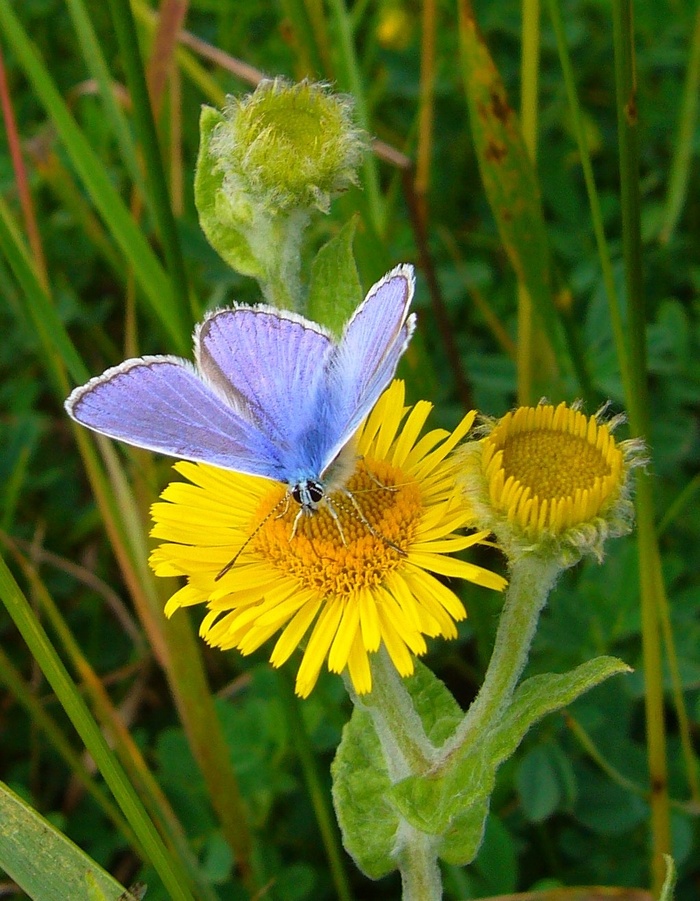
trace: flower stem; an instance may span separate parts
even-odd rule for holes
[[[503,711],[510,700],[526,662],[540,613],[557,576],[561,570],[561,562],[554,556],[523,555],[513,562],[510,581],[499,623],[494,648],[481,690],[452,737],[441,749],[439,766],[444,765],[455,754],[462,751],[495,722],[499,721]]]
[[[383,646],[372,658],[372,692],[368,695],[358,698],[348,678],[346,684],[351,697],[356,706],[363,707],[370,715],[382,748],[392,783],[412,775],[417,775],[426,771],[431,767],[436,755],[436,749],[428,738],[405,685]]]
[[[366,710],[370,715],[381,746],[391,783],[396,783],[410,776],[425,774],[432,765],[438,751],[428,738],[410,695],[383,646],[372,658],[372,693],[359,697],[355,692],[350,679],[346,676],[346,685],[354,704]],[[441,875],[437,860],[436,837],[420,831],[401,818],[396,835],[393,854],[402,877],[402,901],[439,901],[443,897]]]
[[[402,849],[398,855],[398,861],[402,882],[402,901],[439,901],[443,898],[441,873],[437,860],[437,854],[435,848],[436,838],[420,831],[403,822],[397,833],[397,843]]]

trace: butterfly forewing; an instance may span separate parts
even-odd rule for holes
[[[200,379],[192,367],[184,361],[168,357],[145,357],[123,363],[75,390],[66,402],[67,412],[78,422],[98,432],[140,447],[183,459],[206,463],[251,474],[281,479],[283,470],[276,447],[252,422],[247,421]]]
[[[66,401],[66,410],[76,421],[112,438],[164,454],[281,481],[294,492],[310,484],[324,488],[323,477],[389,383],[412,332],[415,318],[407,314],[413,293],[413,267],[398,266],[373,287],[348,324],[338,345],[320,326],[297,315],[267,307],[239,307],[210,314],[195,333],[195,351],[199,370],[176,357],[156,356],[127,361],[76,389]]]

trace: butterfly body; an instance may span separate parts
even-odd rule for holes
[[[74,390],[66,402],[67,413],[78,422],[98,432],[142,448],[282,482],[302,513],[313,513],[331,491],[343,486],[350,473],[351,439],[394,374],[415,326],[415,316],[408,312],[413,293],[413,273],[410,265],[396,267],[374,286],[348,322],[339,341],[319,325],[296,314],[264,306],[236,306],[210,313],[194,332],[195,365],[174,356],[146,356],[124,362]]]

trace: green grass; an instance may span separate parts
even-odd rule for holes
[[[169,462],[113,446],[71,428],[61,402],[73,385],[135,353],[189,353],[191,324],[207,307],[259,299],[256,283],[229,270],[201,235],[191,197],[200,106],[249,89],[228,67],[225,53],[269,74],[327,79],[355,97],[359,120],[372,134],[419,162],[415,175],[375,156],[361,170],[361,188],[347,192],[313,228],[318,247],[358,210],[355,251],[364,288],[401,260],[421,263],[416,300],[420,328],[404,372],[411,397],[434,401],[436,421],[450,428],[470,402],[485,414],[500,416],[519,400],[583,398],[590,413],[607,400],[630,415],[626,433],[645,435],[651,462],[638,488],[639,533],[611,544],[603,566],[586,562],[560,579],[543,618],[527,672],[564,671],[598,654],[615,654],[635,667],[635,674],[606,683],[533,731],[499,775],[484,845],[471,868],[445,871],[446,898],[465,899],[562,885],[661,886],[660,851],[672,851],[678,866],[678,901],[695,899],[700,871],[696,737],[700,724],[698,442],[700,395],[700,230],[697,93],[700,28],[695,3],[636,4],[632,45],[627,4],[554,0],[521,8],[515,2],[459,4],[355,3],[286,0],[284,4],[191,2],[185,27],[223,53],[215,64],[184,45],[176,53],[157,116],[146,105],[154,20],[133,4],[141,64],[126,0],[100,5],[71,0],[0,0],[3,66],[25,168],[17,169],[6,141],[0,147],[0,551],[11,571],[1,573],[0,778],[14,793],[49,820],[125,886],[139,877],[149,884],[148,901],[178,897],[230,901],[263,890],[284,901],[397,898],[397,881],[366,882],[342,851],[329,813],[329,765],[350,709],[339,678],[325,674],[309,700],[299,705],[259,652],[250,658],[206,649],[196,635],[199,611],[180,611],[168,624],[161,611],[172,588],[147,570],[149,505],[169,478]],[[470,616],[455,643],[433,643],[428,661],[465,707],[478,690],[494,637],[498,600],[470,587],[463,595]],[[83,747],[88,746],[102,776],[90,777]],[[496,116],[480,115],[497,91]],[[487,152],[496,140],[508,149],[504,157]],[[523,103],[524,136],[516,123]]]

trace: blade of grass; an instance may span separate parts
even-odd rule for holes
[[[586,187],[591,217],[602,274],[607,297],[610,319],[615,342],[617,358],[626,398],[631,394],[628,352],[608,244],[605,234],[601,207],[593,173],[593,169],[580,104],[578,98],[573,67],[568,49],[559,0],[548,0],[550,17],[554,28],[562,71]]]
[[[327,788],[323,784],[319,773],[318,764],[305,722],[301,714],[299,699],[295,696],[292,682],[286,673],[279,672],[277,676],[278,693],[287,721],[290,736],[301,766],[304,779],[321,835],[332,878],[339,901],[352,901],[352,893],[345,863],[338,826],[332,811]]]
[[[51,136],[45,135],[29,143],[28,151],[32,165],[62,206],[74,219],[77,227],[91,242],[100,255],[121,282],[124,278],[124,259],[113,243],[76,182],[70,169],[64,165],[59,155],[50,143]]]
[[[247,824],[246,813],[223,734],[208,686],[199,648],[186,615],[167,622],[162,614],[166,597],[159,594],[147,564],[147,548],[138,508],[113,446],[105,439],[92,437],[85,429],[73,424],[73,430],[93,492],[114,551],[154,652],[165,671],[196,759],[202,771],[226,838],[233,850],[244,880],[252,890],[255,881],[252,871],[252,840]],[[54,323],[59,337],[65,334],[61,323],[39,284],[20,236],[13,233],[0,214],[0,247],[21,280],[26,306],[44,348],[44,358],[58,398],[61,402],[69,391],[64,366],[64,352],[78,370],[77,381],[84,381],[87,376],[79,374],[86,368],[66,334],[63,344],[53,333]],[[96,451],[95,441],[99,442],[111,479],[107,478]],[[43,318],[44,308],[47,315],[49,328]],[[158,584],[159,591],[166,592],[166,587]],[[0,213],[5,208],[0,201]]]
[[[133,831],[116,806],[105,794],[84,765],[80,757],[73,749],[55,720],[47,711],[32,689],[23,678],[0,646],[0,680],[25,710],[33,723],[45,733],[48,739],[74,775],[104,813],[130,844],[138,848],[138,842]]]
[[[516,345],[498,316],[492,308],[487,299],[472,281],[468,274],[456,240],[450,231],[443,227],[438,227],[438,233],[449,254],[466,289],[488,328],[504,354],[515,360],[516,354]]]
[[[125,896],[123,887],[85,853],[4,784],[0,781],[0,865],[30,897],[38,901],[64,901],[68,899],[112,899]]]
[[[691,40],[689,60],[683,92],[680,118],[677,135],[673,142],[674,154],[669,173],[668,188],[659,239],[663,245],[669,242],[682,211],[688,188],[695,132],[698,116],[698,105],[700,94],[700,6],[698,6]]]
[[[626,396],[630,397],[630,378],[627,348],[607,243],[605,237],[601,210],[595,185],[582,117],[576,92],[574,76],[565,36],[564,26],[558,0],[549,0],[550,13],[555,31],[571,112],[589,198],[589,203],[608,300],[611,320],[619,364]],[[697,802],[699,787],[687,713],[679,675],[665,589],[661,580],[657,587],[663,633],[674,689],[674,697],[679,723],[679,729],[692,798]],[[657,542],[663,529],[661,524],[656,531]]]
[[[169,196],[158,135],[153,114],[134,21],[128,0],[108,0],[110,11],[131,97],[135,128],[144,158],[151,203],[171,279],[171,293],[175,308],[172,312],[174,322],[186,326],[186,335],[191,332],[192,320],[188,321],[191,311],[187,275],[180,242]]]
[[[156,27],[145,76],[152,109],[155,119],[159,116],[168,76],[172,66],[173,55],[178,43],[178,36],[187,14],[188,6],[187,0],[162,0],[158,15]]]
[[[190,320],[174,305],[172,289],[167,276],[145,237],[133,221],[125,205],[115,190],[103,166],[69,112],[46,67],[37,53],[8,0],[0,0],[0,26],[24,70],[38,98],[51,117],[72,163],[89,193],[105,224],[134,268],[141,289],[171,340],[174,351],[185,354],[189,348]]]
[[[632,434],[649,440],[649,406],[646,358],[646,320],[643,284],[639,168],[637,91],[631,0],[613,0],[612,6],[623,240],[623,249],[628,311],[630,355],[630,392],[627,403]],[[652,891],[660,892],[665,876],[664,854],[671,854],[667,759],[663,696],[663,680],[659,634],[660,606],[659,587],[662,582],[659,551],[654,528],[654,507],[651,474],[639,469],[637,476],[636,507],[641,597],[642,643],[645,684],[645,704],[648,760],[651,784]]]
[[[544,393],[534,384],[530,390],[551,395],[561,393],[560,374],[570,368],[558,311],[554,302],[550,280],[549,251],[538,183],[532,163],[514,112],[508,103],[503,83],[477,25],[470,0],[460,0],[459,9],[460,50],[463,80],[468,104],[474,145],[485,191],[505,249],[518,280],[527,288],[535,315],[556,356],[556,366],[548,353],[548,364],[536,368]],[[534,361],[527,364],[527,372],[534,372]]]
[[[146,197],[145,185],[140,167],[137,160],[136,148],[128,122],[115,96],[112,77],[105,60],[99,40],[92,25],[84,0],[65,0],[78,38],[77,43],[90,74],[97,84],[104,109],[118,144],[122,160],[126,167],[133,184],[137,186],[142,196]]]
[[[27,176],[10,92],[2,52],[0,48],[0,101],[8,144],[19,198],[24,220],[25,227],[38,276],[45,291],[48,286],[47,268]]]
[[[334,25],[339,63],[337,74],[339,87],[350,94],[354,98],[357,122],[368,134],[372,133],[370,114],[365,90],[363,85],[355,48],[351,21],[344,0],[329,0],[330,15]],[[376,161],[373,155],[367,153],[362,165],[362,181],[370,223],[378,236],[383,235],[386,223],[379,183]]]
[[[318,44],[314,27],[310,17],[308,7],[304,0],[282,0],[282,10],[285,17],[290,23],[295,46],[295,73],[298,79],[307,78],[316,81],[324,75],[328,79],[328,71],[324,72],[324,64]]]
[[[62,706],[95,762],[136,835],[142,848],[159,875],[171,898],[182,901],[195,901],[185,886],[185,878],[179,861],[171,856],[154,827],[141,802],[110,749],[37,618],[6,565],[4,560],[0,555],[0,595],[10,615],[59,700]]]
[[[184,176],[182,146],[182,83],[179,69],[175,67],[171,72],[169,81],[170,117],[170,190],[172,198],[174,212],[177,217],[182,216],[184,211]]]
[[[49,353],[58,356],[76,382],[86,381],[89,377],[89,372],[73,345],[57,312],[49,296],[44,289],[25,245],[4,199],[0,198],[0,248],[28,301],[26,307],[29,316]],[[56,380],[56,370],[53,369],[54,383],[64,398],[67,391],[67,381]]]
[[[20,558],[24,574],[30,582],[34,596],[47,616],[83,685],[91,701],[97,717],[103,728],[107,729],[113,741],[115,750],[132,784],[137,790],[149,815],[158,827],[170,850],[181,861],[189,877],[188,884],[197,897],[207,901],[216,901],[217,897],[201,872],[181,825],[164,794],[150,772],[119,711],[113,705],[105,688],[103,681],[95,672],[79,647],[53,599],[31,564]]]

